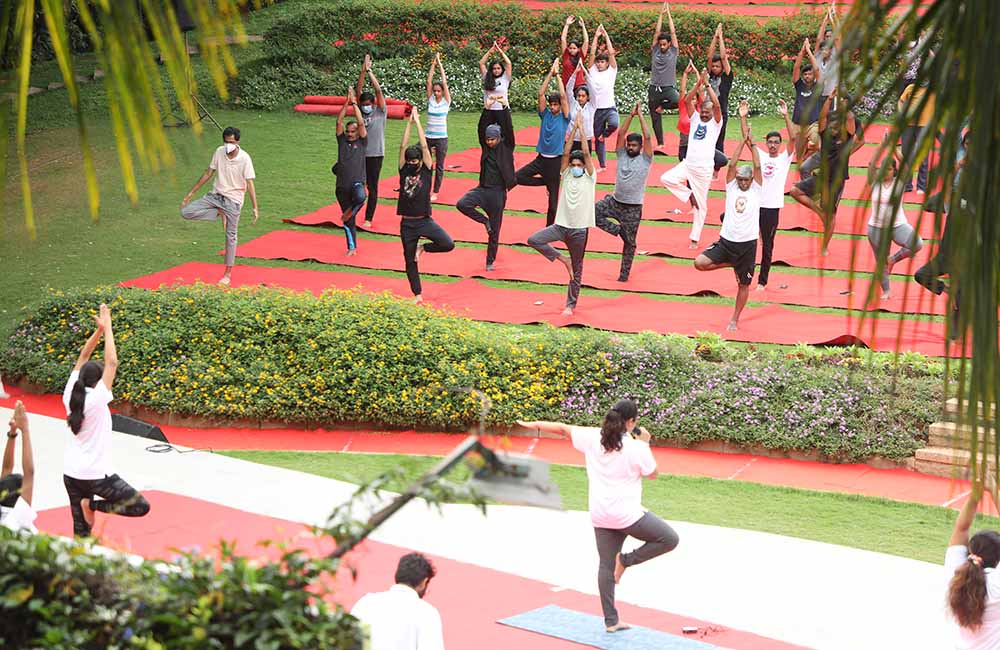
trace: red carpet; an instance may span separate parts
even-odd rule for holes
[[[474,320],[523,324],[546,322],[556,326],[584,325],[611,331],[636,332],[648,330],[692,336],[705,331],[716,332],[730,340],[782,344],[847,344],[859,342],[881,351],[910,350],[933,356],[943,356],[946,352],[944,323],[869,317],[863,323],[849,316],[808,313],[775,305],[747,308],[736,333],[724,330],[732,312],[731,306],[670,301],[632,295],[609,298],[583,295],[574,316],[561,316],[565,294],[490,287],[470,278],[453,283],[424,282],[424,297],[429,305],[450,310]],[[328,289],[358,289],[371,293],[390,292],[401,297],[410,297],[408,282],[402,278],[281,268],[240,266],[233,274],[233,286],[264,285],[318,293]],[[123,283],[122,285],[153,289],[165,285],[190,284],[200,281],[214,282],[222,274],[223,266],[192,262]],[[642,314],[642,318],[622,318],[621,314]]]
[[[735,297],[735,283],[731,272],[699,272],[690,264],[673,264],[660,259],[643,258],[634,263],[628,283],[617,282],[620,260],[592,257],[586,261],[583,282],[585,286],[608,290],[680,295],[702,295],[708,293],[729,297]],[[401,243],[381,240],[365,240],[359,245],[357,255],[348,257],[339,235],[292,231],[275,231],[240,246],[237,251],[239,256],[263,259],[311,260],[360,268],[405,271]],[[548,262],[535,251],[504,249],[493,272],[485,272],[482,250],[459,247],[447,254],[428,254],[421,257],[420,268],[424,275],[471,277],[566,285],[566,272],[561,265]],[[862,307],[869,285],[869,277],[835,278],[772,272],[767,293],[752,293],[751,298],[784,304],[853,309]],[[943,314],[947,304],[910,281],[892,281],[892,289],[896,297],[878,304],[878,308],[889,312]]]
[[[768,18],[791,16],[802,12],[815,13],[818,20],[821,15],[821,9],[813,5],[781,4],[766,4],[742,3],[738,5],[726,3],[721,6],[711,4],[695,3],[691,4],[675,2],[670,5],[676,9],[682,9],[711,12],[726,15],[740,15],[756,17],[762,21]],[[554,2],[546,0],[520,0],[521,4],[532,10],[549,10],[559,7],[571,8],[577,6],[577,2]],[[628,9],[650,11],[650,3],[611,0],[615,2],[614,9],[619,11]],[[910,7],[894,7],[889,13],[896,14],[908,11]],[[917,11],[922,14],[927,10],[922,7]]]
[[[795,267],[847,271],[851,270],[852,254],[856,255],[854,270],[860,273],[868,273],[874,269],[874,257],[867,241],[856,239],[832,239],[830,247],[830,255],[825,258],[819,256],[820,238],[802,235],[786,234],[779,232],[775,240],[774,261]],[[718,230],[708,229],[703,233],[699,248],[693,250],[689,248],[689,228],[644,223],[638,234],[638,250],[684,259],[693,259],[718,238]],[[486,244],[486,233],[482,226],[454,210],[437,209],[433,216],[457,241]],[[545,225],[540,217],[505,215],[499,241],[504,244],[525,244],[530,236]],[[378,205],[371,231],[379,234],[399,235],[399,217],[394,214],[395,208],[389,205]],[[621,253],[622,239],[592,227],[587,249],[592,252]],[[340,208],[332,205],[295,219],[291,222],[301,225],[340,225]],[[929,258],[932,246],[928,245],[919,252],[911,269],[911,259],[894,269],[898,273],[911,273]],[[449,179],[442,188],[442,195],[453,192],[462,193],[459,187],[467,179]],[[709,225],[718,224],[717,216],[709,219]],[[517,188],[543,192],[544,188]]]
[[[204,554],[217,555],[219,540],[236,541],[238,553],[251,557],[275,559],[280,550],[257,545],[264,540],[284,541],[315,556],[333,549],[332,541],[314,538],[304,525],[166,492],[146,491],[152,510],[146,517],[134,519],[97,515],[103,543],[116,549],[169,561],[179,548],[199,548]],[[498,624],[496,620],[549,604],[595,613],[600,607],[597,597],[570,590],[552,591],[552,585],[471,564],[428,554],[438,571],[425,598],[441,612],[447,648],[518,648],[522,650],[555,650],[567,647],[564,641]],[[369,540],[348,555],[349,564],[359,569],[355,578],[345,566],[330,585],[336,601],[348,609],[365,593],[385,590],[393,583],[397,559],[413,550]],[[790,650],[795,646],[742,631],[725,628],[712,623],[619,602],[619,611],[631,622],[678,635],[682,626],[692,625],[711,631],[703,640],[737,650]],[[45,532],[64,535],[71,534],[71,516],[67,507],[42,511],[36,523]],[[578,543],[593,543],[589,538]]]

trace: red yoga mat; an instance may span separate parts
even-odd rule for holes
[[[335,116],[339,115],[342,105],[310,104],[296,104],[294,110],[298,112],[331,116]],[[387,106],[387,118],[392,119],[408,119],[412,111],[412,105],[392,104]],[[354,108],[349,106],[346,113],[347,116],[354,116]]]
[[[820,237],[813,235],[778,233],[775,239],[774,261],[795,267],[851,271],[852,249],[858,255],[853,267],[856,272],[871,272],[874,268],[874,258],[867,242],[859,239],[833,239],[830,244],[830,254],[824,258],[819,255]],[[681,258],[692,259],[718,238],[718,231],[709,227],[704,233],[697,249],[689,249],[689,228],[650,223],[638,229],[638,250]],[[449,231],[456,240],[485,243],[486,237],[483,227],[460,213],[448,210],[437,210],[434,215]],[[500,236],[501,244],[525,244],[528,237],[542,226],[540,218],[506,214]],[[508,195],[507,208],[514,210],[525,210],[519,202],[533,196],[533,200],[526,200],[527,205],[545,205],[544,187],[518,187]],[[335,204],[290,221],[300,225],[316,225],[326,222],[338,226],[341,212]],[[455,178],[443,185],[438,199],[453,205],[467,190],[477,185],[474,179]],[[594,227],[587,249],[599,252],[621,252],[621,240]],[[398,234],[398,222],[393,206],[380,206],[387,217],[374,219],[373,231],[382,234]],[[916,256],[916,269],[929,258],[930,246],[926,245]],[[394,192],[380,185],[380,195],[386,198],[395,197]],[[718,224],[718,214],[710,213],[707,222],[709,226]],[[675,206],[680,204],[672,196],[655,195],[673,202]],[[655,209],[653,203],[647,194],[647,209]]]
[[[711,294],[733,298],[737,290],[732,271],[699,272],[690,264],[677,264],[654,258],[640,258],[633,265],[629,282],[618,282],[620,260],[590,257],[584,263],[583,286],[607,290],[689,296]],[[356,256],[347,256],[342,236],[311,232],[291,231],[273,231],[238,247],[237,255],[244,258],[303,261],[308,260],[361,268],[406,271],[400,241],[365,239],[359,243]],[[565,284],[568,276],[562,265],[549,262],[537,253],[503,247],[500,252],[493,272],[485,272],[483,250],[459,247],[446,254],[423,254],[418,263],[424,275],[472,277],[551,284]],[[806,306],[851,309],[863,309],[870,284],[870,276],[866,274],[850,279],[784,273],[772,270],[767,291],[750,294],[753,300]],[[892,281],[893,298],[880,302],[881,289],[876,287],[873,308],[889,312],[945,314],[946,301],[923,290],[912,281]]]
[[[802,342],[814,344],[843,344],[860,343],[881,351],[907,350],[935,356],[962,352],[953,344],[945,346],[943,323],[924,321],[866,317],[863,322],[858,317],[809,313],[775,305],[746,308],[736,333],[725,330],[733,311],[730,306],[670,301],[631,294],[613,298],[583,296],[573,316],[561,316],[565,296],[561,293],[495,288],[470,278],[452,283],[424,282],[425,303],[477,320],[521,324],[549,323],[556,326],[585,325],[605,330],[627,332],[652,331],[693,336],[706,331],[716,332],[728,340],[792,345]],[[232,274],[232,287],[263,285],[320,293],[329,289],[357,289],[369,293],[391,292],[400,297],[411,296],[406,278],[268,267],[240,266]],[[200,281],[215,282],[223,271],[223,266],[193,262],[122,283],[123,285],[151,289]]]
[[[304,104],[324,104],[342,106],[347,100],[347,96],[307,95],[305,95],[303,101]],[[401,105],[412,106],[405,100],[390,98],[385,98],[386,106],[397,105]]]

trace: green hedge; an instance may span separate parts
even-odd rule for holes
[[[158,292],[119,288],[50,295],[13,333],[0,360],[5,377],[26,377],[52,391],[61,391],[100,301],[109,302],[115,314],[121,361],[115,393],[119,399],[159,411],[235,420],[264,419],[309,425],[358,420],[379,425],[460,430],[479,419],[479,401],[466,391],[476,387],[493,400],[487,423],[506,426],[518,419],[559,419],[594,425],[617,397],[633,397],[641,404],[644,422],[656,436],[688,444],[714,439],[784,451],[816,450],[833,460],[858,460],[874,454],[896,459],[909,457],[920,445],[943,400],[943,363],[905,354],[894,369],[892,355],[853,356],[849,349],[823,353],[803,345],[791,354],[748,346],[732,348],[711,335],[695,341],[679,336],[623,336],[590,329],[515,328],[470,321],[383,295],[331,291],[319,297],[270,289],[219,290],[205,285]]]
[[[361,650],[363,634],[356,620],[338,607],[327,604],[323,579],[336,566],[330,561],[308,557],[300,551],[283,548],[277,561],[257,561],[234,555],[230,546],[222,545],[221,559],[184,552],[169,565],[153,562],[133,562],[117,555],[96,553],[80,543],[41,535],[18,534],[0,527],[0,648],[45,648],[65,650],[199,650],[205,648],[240,648],[259,650],[306,648],[333,650]]]

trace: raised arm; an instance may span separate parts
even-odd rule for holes
[[[569,99],[565,84],[563,84],[560,72],[560,61],[558,58],[554,61],[553,68],[553,74],[560,97],[560,101],[563,117],[568,118],[569,116]]]
[[[496,48],[497,50],[497,45],[495,40],[493,44],[486,52],[479,61],[480,76],[484,76],[486,73],[486,65],[489,57]]]
[[[626,141],[630,128],[633,117],[637,114],[637,108],[639,105],[638,101],[630,113],[627,116],[619,128],[615,146],[615,152],[625,147]]]
[[[93,353],[101,339],[103,332],[103,324],[99,316],[95,317],[96,326],[95,330],[88,339],[79,353],[77,361],[74,367],[74,371],[79,371],[85,363],[91,359]]]
[[[560,53],[560,58],[567,49],[568,47],[568,33],[570,26],[575,20],[573,14],[566,17],[561,34],[560,42],[561,46]]]
[[[652,158],[654,154],[654,141],[651,135],[649,127],[644,117],[641,100],[636,104],[637,110],[636,115],[639,121],[643,137],[643,152],[647,157]]]
[[[371,61],[370,55],[366,54],[364,58],[355,90],[355,96],[360,96],[364,91],[364,86],[368,71],[368,67]]]
[[[433,162],[430,149],[427,143],[426,137],[417,111],[415,108],[411,114],[411,117],[416,126],[422,153],[422,158],[424,166],[428,169],[432,169]]]
[[[13,421],[20,430],[22,438],[22,483],[20,496],[28,505],[32,504],[35,469],[33,459],[33,449],[31,440],[29,423],[25,407],[22,402],[18,401],[15,406]]]
[[[443,92],[443,98],[447,101],[450,107],[452,101],[445,71],[439,53],[436,55],[436,59],[439,69],[441,77],[441,81]]]
[[[758,185],[762,185],[763,180],[762,171],[758,149],[757,147],[753,145],[752,136],[748,129],[745,142],[750,149],[753,165],[753,176],[754,180]]]
[[[675,27],[674,23],[672,19],[672,15],[670,11],[669,4],[665,1],[664,5],[666,9],[671,40],[671,46],[679,50],[679,45],[676,34]]]
[[[559,59],[556,59],[553,63],[539,88],[538,95],[538,112],[543,113],[547,107],[547,101],[546,97],[548,88],[554,75],[558,75],[559,65]],[[559,88],[562,88],[561,83]]]
[[[960,511],[956,519],[951,537],[949,542],[949,546],[955,546],[959,545],[966,546],[969,540],[969,531],[975,518],[976,513],[983,490],[982,485],[974,483],[972,490],[967,500]]]
[[[791,143],[793,139],[793,130],[787,105],[783,99],[779,99],[778,104],[778,112],[783,116],[785,124],[787,138],[789,143]],[[786,150],[790,150],[787,146]]]
[[[0,478],[10,475],[13,471],[14,465],[14,455],[16,444],[16,439],[18,428],[17,424],[13,416],[12,416],[9,422],[9,429],[5,446],[2,463],[2,467],[0,467]]]
[[[583,38],[581,50],[581,55],[580,59],[582,60],[586,57],[589,50],[589,38],[588,31],[586,27],[585,23],[582,17],[580,17],[579,20],[583,34]]]
[[[587,67],[588,69],[594,66],[594,64],[601,36],[604,32],[604,28],[602,23],[595,32],[593,46],[590,50],[588,56],[588,62]]]
[[[509,81],[513,79],[512,72],[512,63],[506,52],[497,45],[497,50],[501,57],[504,63],[504,71]]]
[[[361,117],[360,110],[357,101],[357,96],[353,95],[349,95],[349,100],[354,110],[354,116],[355,114],[358,128],[359,138],[367,138],[368,132],[364,121]]]
[[[741,141],[736,151],[730,160],[727,170],[727,176],[726,180],[727,184],[733,181],[736,177],[739,165],[740,165],[740,157],[748,139],[744,138]]]
[[[836,97],[836,88],[832,94],[828,96],[821,109],[818,121],[818,129],[820,133],[824,132],[826,128],[828,117],[832,104]]]
[[[712,86],[708,81],[708,70],[703,71],[702,82],[706,89],[709,97],[713,104],[713,113],[715,121],[721,122],[723,118],[722,115],[721,104]]]
[[[651,48],[656,48],[658,43],[658,37],[662,29],[663,17],[667,7],[667,3],[665,1],[658,14],[657,22],[653,34],[652,39]]]
[[[801,74],[801,66],[804,55],[808,46],[808,39],[805,39],[797,54],[793,63],[792,74],[792,83],[795,84],[800,80]]]
[[[405,152],[408,146],[414,119],[415,109],[406,121],[406,123],[400,144],[397,169],[401,169],[406,165]]]
[[[864,129],[858,130],[858,126],[855,115],[850,111],[848,111],[845,117],[847,124],[846,126],[848,135],[853,138],[854,143],[850,151],[850,155],[852,155],[865,145],[866,139],[865,141]]]
[[[714,33],[711,41],[707,51],[707,60],[706,67],[710,67],[716,50],[719,37],[719,33],[721,28],[721,23],[719,23]]]
[[[563,423],[542,421],[518,421],[517,423],[521,426],[528,429],[534,429],[539,432],[544,432],[560,436],[568,439],[571,438],[571,426]]]
[[[609,67],[616,69],[618,68],[614,47],[610,37],[606,31],[604,31],[605,40],[607,44],[607,51],[609,59]]]
[[[560,175],[569,167],[569,160],[572,150],[574,142],[574,136],[576,132],[581,126],[580,116],[583,111],[579,111],[567,130],[567,136],[564,143],[564,150],[561,158]],[[580,136],[581,141],[585,138],[582,133]]]
[[[818,84],[821,80],[822,76],[822,72],[818,64],[813,51],[807,39],[805,44],[807,57],[808,56],[813,70],[814,82]]]
[[[376,102],[377,106],[385,113],[387,106],[386,102],[380,83],[370,66],[368,69],[368,75],[375,92]]]
[[[728,55],[722,28],[722,23],[719,23],[718,27],[719,39],[719,51],[724,73],[729,76],[732,72],[732,70],[728,59]]]
[[[824,14],[817,33],[815,41],[819,47],[824,41],[824,35],[828,24],[830,20],[830,13],[829,8]]]
[[[429,101],[433,96],[433,86],[434,74],[437,63],[437,57],[431,62],[427,77],[426,84],[426,96]]]
[[[104,369],[102,380],[109,390],[112,388],[117,371],[119,363],[114,336],[110,311],[106,304],[100,305],[100,313],[99,318],[101,319],[104,332],[104,357],[103,361]]]
[[[738,114],[740,119],[741,133],[744,140],[748,137],[750,130],[749,124],[747,118],[749,112],[749,108],[747,100],[741,100],[738,110]]]
[[[336,135],[341,136],[344,132],[344,121],[348,107],[351,103],[351,99],[353,96],[353,92],[350,88],[348,91],[347,99],[339,111],[336,124]]]

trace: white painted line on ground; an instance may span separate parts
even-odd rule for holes
[[[971,490],[966,491],[959,494],[953,498],[941,504],[941,507],[949,507],[970,494]]]
[[[738,469],[731,475],[726,480],[732,480],[736,478],[743,472],[753,464],[758,458],[754,457],[744,465]]]
[[[529,455],[532,454],[538,442],[538,438],[536,438],[531,440],[527,449],[525,453]]]

